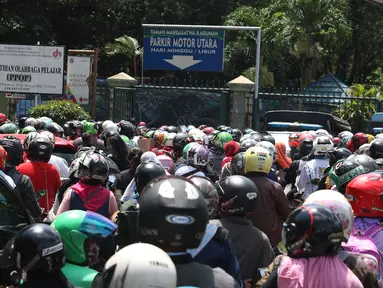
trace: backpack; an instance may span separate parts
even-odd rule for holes
[[[136,199],[130,199],[122,204],[120,210],[117,215],[117,219],[116,222],[118,227],[115,235],[116,243],[120,249],[131,244],[138,242],[139,236],[139,227],[138,223],[139,219],[139,205]]]

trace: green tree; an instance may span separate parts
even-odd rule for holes
[[[107,43],[105,47],[106,54],[109,56],[122,55],[131,60],[126,62],[127,63],[124,68],[127,72],[133,71],[135,78],[137,75],[137,57],[142,61],[143,50],[136,39],[125,35],[115,39],[115,42]]]
[[[51,118],[55,122],[62,125],[68,121],[73,120],[90,120],[91,118],[89,114],[79,105],[68,100],[61,100],[59,101],[49,101],[45,104],[43,104],[33,107],[30,112],[31,117],[37,118],[45,116]]]

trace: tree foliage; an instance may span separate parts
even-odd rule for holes
[[[73,120],[90,120],[91,118],[89,114],[79,105],[70,101],[66,100],[62,100],[58,101],[49,101],[45,104],[43,104],[33,107],[30,112],[31,117],[37,118],[45,116],[51,118],[55,122],[62,125],[68,121]]]

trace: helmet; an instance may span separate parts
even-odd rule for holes
[[[155,162],[151,161],[139,165],[136,170],[135,175],[135,179],[137,190],[140,193],[149,182],[158,177],[166,175],[166,173],[163,167]]]
[[[277,152],[275,146],[270,142],[266,141],[262,141],[258,143],[257,142],[256,147],[260,147],[264,148],[269,151],[270,156],[271,155],[273,163],[276,161]]]
[[[343,225],[335,213],[325,206],[315,204],[312,204],[299,207],[291,213],[283,225],[282,238],[288,252],[288,256],[294,258],[301,258],[325,256],[335,255],[339,252],[343,238]]]
[[[250,134],[246,134],[249,135],[249,139],[255,140],[256,142],[260,142],[262,139],[262,137],[260,133],[255,131],[251,132]]]
[[[1,147],[0,145],[0,170],[5,171],[7,162],[7,152],[2,145]]]
[[[244,134],[249,134],[255,130],[250,129],[252,128],[248,128],[244,130]]]
[[[304,205],[315,204],[323,205],[331,210],[336,214],[343,225],[343,242],[347,242],[350,237],[354,222],[354,214],[351,206],[347,199],[341,194],[337,192],[330,190],[321,190],[313,193],[309,195],[309,196],[304,203]]]
[[[175,176],[157,178],[146,186],[141,195],[140,202],[140,210],[139,217],[141,242],[146,242],[163,248],[174,247],[178,247],[186,249],[193,249],[199,246],[203,237],[208,221],[208,212],[205,198],[194,184],[185,178]]]
[[[315,131],[315,135],[316,137],[323,136],[329,136],[328,130],[327,132],[325,129],[319,129]]]
[[[313,144],[314,152],[315,155],[323,155],[325,154],[332,149],[334,145],[333,144],[331,140],[328,136],[320,136],[315,139]]]
[[[105,134],[112,133],[118,133],[119,130],[117,125],[115,123],[111,123],[107,125],[104,129]]]
[[[173,142],[177,134],[172,132],[167,135],[167,139],[164,146],[169,147],[173,147]]]
[[[69,168],[69,178],[72,179],[79,179],[78,173],[79,163],[80,158],[77,158],[73,160]]]
[[[383,158],[383,140],[378,139],[373,141],[372,140],[369,150],[369,156],[373,158],[374,159]]]
[[[79,158],[79,162],[78,175],[81,180],[88,180],[93,179],[98,180],[103,184],[109,176],[109,166],[107,161],[105,157],[99,153],[91,150],[91,151],[82,154]]]
[[[12,251],[11,253],[17,255],[17,264],[18,268],[27,273],[31,272],[42,275],[51,273],[55,271],[59,271],[65,264],[65,255],[64,246],[59,233],[51,227],[45,224],[33,224],[24,228],[17,234],[11,247]]]
[[[37,119],[39,123],[40,121],[42,128],[43,129],[47,129],[52,122],[53,124],[53,120],[51,118],[43,116],[44,117],[41,117]]]
[[[361,145],[369,143],[368,142],[368,138],[366,134],[364,133],[356,133],[356,134],[352,136],[351,141],[356,151]]]
[[[133,138],[135,135],[136,128],[131,122],[123,120],[122,119],[119,123],[119,130],[118,132],[122,135],[129,136],[127,137]]]
[[[24,140],[23,145],[23,147],[24,151],[28,151],[29,150],[29,146],[32,141],[40,134],[36,132],[31,132],[29,133],[28,133]]]
[[[239,152],[233,157],[230,164],[231,170],[231,175],[244,175],[244,153],[246,152]]]
[[[38,122],[35,118],[31,117],[29,118],[27,118],[25,122],[25,126],[31,126],[35,127],[38,123]]]
[[[12,165],[16,166],[20,165],[23,161],[23,148],[21,142],[18,138],[14,138],[7,137],[0,139],[0,145],[6,150],[7,154],[7,162]]]
[[[137,125],[140,127],[145,127],[146,125],[146,123],[142,121]]]
[[[114,122],[110,120],[107,120],[103,122],[102,124],[102,128],[104,131],[109,124],[114,124]]]
[[[249,138],[245,140],[240,143],[240,150],[238,151],[243,152],[244,152],[248,150],[249,148],[254,147],[255,147],[258,142],[257,142],[254,140]],[[246,135],[248,135],[247,133]]]
[[[346,191],[345,195],[352,207],[354,212],[354,215],[358,217],[377,218],[383,217],[383,206],[382,202],[383,196],[383,179],[381,173],[374,172],[372,173],[361,175],[352,180],[348,185]]]
[[[293,133],[289,135],[289,147],[292,148],[298,148],[300,144],[300,139],[299,141],[300,133]]]
[[[28,146],[27,155],[28,158],[38,160],[44,162],[48,162],[53,152],[53,145],[50,139],[45,135],[38,134],[35,139],[32,140]],[[32,134],[31,132],[28,136]]]
[[[157,135],[155,132],[156,137],[154,137],[155,145],[155,147],[159,148],[163,148],[164,147],[166,142],[167,142],[169,133],[165,131],[160,131]]]
[[[51,225],[60,235],[65,248],[65,253],[67,260],[75,264],[83,264],[86,262],[87,258],[84,245],[87,239],[94,237],[105,238],[112,234],[117,228],[116,224],[100,214],[89,211],[75,210],[71,210],[58,215]]]
[[[345,159],[351,155],[353,153],[346,148],[336,148],[327,152],[327,155],[329,159],[329,166],[333,166],[338,160]]]
[[[347,159],[351,160],[355,162],[356,162],[364,167],[366,173],[371,172],[372,172],[378,169],[378,167],[375,162],[372,158],[366,155],[360,155],[352,154],[354,155],[350,155]]]
[[[17,134],[18,130],[18,128],[15,123],[9,122],[11,123],[4,123],[4,124],[0,126],[0,133],[3,134]]]
[[[345,137],[350,138],[353,136],[353,133],[349,131],[343,131],[339,133],[338,136],[338,137],[342,139],[345,138]]]
[[[175,165],[172,159],[172,158],[167,155],[161,154],[163,155],[158,155],[157,158],[161,164],[164,169],[170,174],[174,174]]]
[[[223,149],[224,145],[228,142],[233,141],[232,136],[230,133],[226,132],[220,132],[214,137],[212,143],[216,148]]]
[[[308,155],[312,152],[313,148],[313,139],[309,138],[305,138],[300,141],[299,152],[301,157],[307,156]]]
[[[207,135],[208,135],[214,131],[214,128],[212,127],[207,127],[203,129],[203,132]]]
[[[302,132],[299,137],[300,142],[302,142],[303,139],[310,139],[314,140],[314,136],[308,132],[306,131],[307,132]]]
[[[333,166],[329,172],[329,176],[332,181],[336,186],[338,191],[344,194],[347,186],[350,181],[359,175],[364,174],[365,172],[364,167],[359,164],[351,160],[345,159],[341,159]]]
[[[374,136],[370,134],[366,134],[366,135],[368,139],[368,143],[370,143],[376,138]]]
[[[56,141],[54,134],[48,131],[42,131],[41,130],[40,135],[44,135],[45,136],[49,139],[53,146],[55,145],[55,139]]]
[[[85,122],[83,125],[83,132],[89,133],[89,134],[93,135],[97,135],[98,133],[97,124],[93,122]]]
[[[6,115],[2,113],[0,113],[0,125],[1,125],[7,121],[8,119]]]
[[[334,145],[334,147],[338,147],[340,145],[341,139],[338,137],[334,137],[332,140],[332,141]]]
[[[217,185],[220,191],[220,195],[224,195],[221,198],[221,210],[224,215],[244,216],[244,215],[255,212],[254,211],[258,194],[258,190],[256,185],[248,178],[244,176],[238,175],[227,177],[219,181]]]
[[[50,132],[56,136],[54,137],[62,137],[64,133],[64,131],[62,127],[58,124],[54,122],[53,122],[48,126],[47,130]]]
[[[375,159],[375,163],[377,164],[379,170],[382,170],[383,168],[383,158],[378,158],[380,159]]]
[[[21,133],[24,134],[29,134],[31,132],[36,132],[36,129],[32,126],[27,126],[23,128]]]
[[[103,288],[121,288],[125,287],[136,288],[146,287],[167,288],[175,288],[177,281],[177,272],[174,264],[166,252],[155,246],[144,243],[138,243],[127,246],[120,250],[109,259],[105,265],[102,275]]]
[[[178,128],[175,126],[168,126],[166,130],[168,131],[166,132],[173,133],[177,134],[178,132]]]
[[[246,174],[250,172],[258,172],[267,174],[270,172],[273,161],[272,157],[269,152],[269,151],[264,148],[260,147],[252,147],[247,150],[244,154],[244,173]]]
[[[239,142],[240,138],[242,137],[242,133],[240,129],[232,129],[231,133],[233,141]]]
[[[174,138],[173,141],[173,147],[174,151],[180,151],[180,153],[189,142],[190,144],[190,139],[186,133],[177,133]]]
[[[356,152],[358,154],[363,154],[367,155],[369,153],[369,149],[371,145],[369,144],[362,144],[364,145],[360,146]]]
[[[375,137],[376,141],[378,138],[379,140],[383,140],[383,133],[379,133],[381,134],[377,134]]]
[[[182,153],[182,155],[183,159],[187,160],[188,156],[188,153],[191,148],[192,147],[196,145],[201,145],[195,142],[192,142],[188,144],[183,148]]]
[[[207,178],[205,177],[198,176],[193,175],[189,179],[193,184],[197,186],[197,187],[204,197],[207,203],[207,206],[209,219],[214,219],[217,215],[219,208],[219,201],[220,201],[218,192],[213,182]]]
[[[26,121],[28,117],[22,117],[18,119],[18,124],[20,128],[24,128],[25,126],[25,121]]]
[[[274,146],[275,144],[275,138],[273,136],[266,134],[268,135],[262,135],[261,140],[262,141],[267,141],[273,144]]]
[[[193,145],[188,152],[187,157],[187,165],[194,166],[200,166],[204,167],[205,166],[209,163],[210,159],[212,159],[213,155],[207,147],[202,145],[196,144],[198,145]]]

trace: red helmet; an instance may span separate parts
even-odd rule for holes
[[[334,137],[332,140],[332,141],[334,145],[334,146],[338,147],[340,143],[341,139],[338,137]]]
[[[300,143],[303,139],[307,139],[308,138],[314,140],[314,137],[311,133],[307,132],[302,132],[299,137],[299,139]]]
[[[363,145],[368,143],[368,136],[364,133],[356,133],[351,139],[353,146],[355,150],[359,149],[359,147]]]
[[[200,130],[204,130],[207,126],[208,125],[201,125],[197,128]]]
[[[6,151],[3,146],[0,146],[0,170],[5,171],[6,167],[7,159],[8,156]]]
[[[292,148],[296,148],[300,146],[300,137],[301,133],[293,133],[289,135],[289,146]]]
[[[207,135],[208,135],[215,130],[213,127],[207,127],[203,129],[203,132]]]
[[[5,122],[7,121],[7,116],[5,114],[1,113],[0,114],[0,125],[1,125]]]
[[[353,209],[355,217],[356,216],[372,218],[376,218],[383,217],[383,179],[382,174],[376,172],[360,175],[353,179],[347,186],[345,195],[349,201]]]

